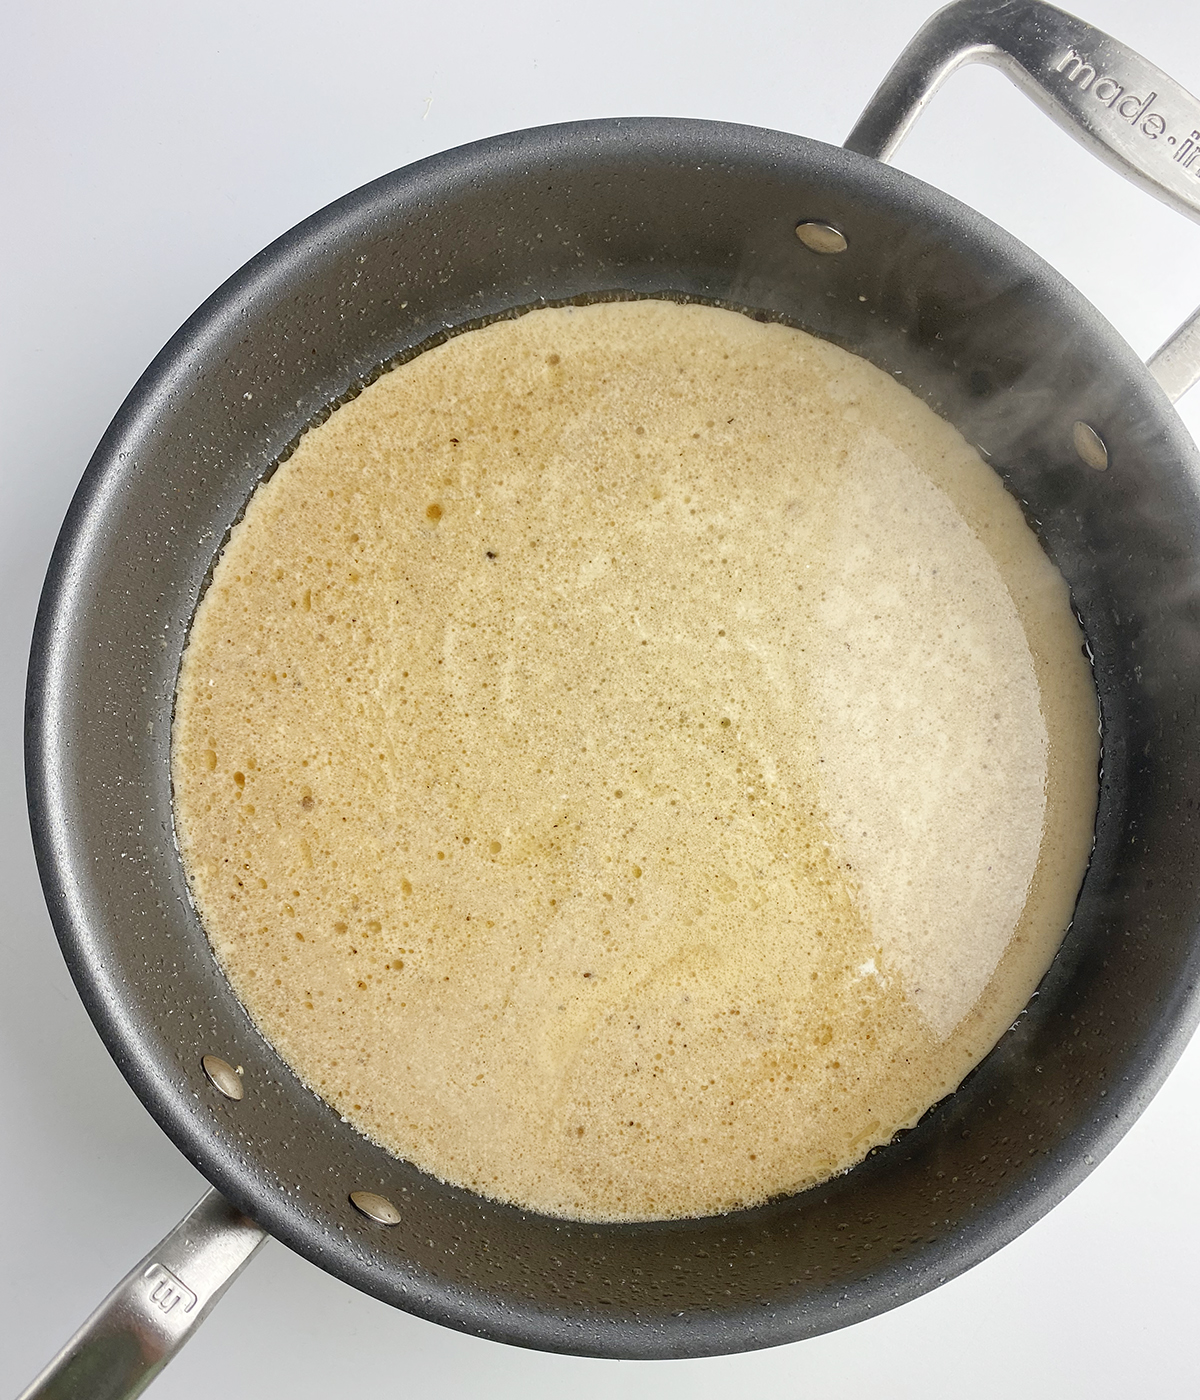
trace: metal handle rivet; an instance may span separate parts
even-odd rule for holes
[[[399,1224],[402,1218],[397,1208],[386,1198],[371,1191],[356,1191],[349,1194],[349,1201],[359,1212],[378,1223],[387,1226],[393,1226]]]
[[[231,1100],[240,1101],[244,1096],[244,1086],[241,1076],[237,1070],[225,1060],[213,1055],[205,1055],[202,1059],[202,1067],[209,1080],[220,1093]]]
[[[1077,454],[1084,463],[1097,470],[1105,470],[1109,464],[1108,450],[1102,438],[1091,426],[1082,421],[1077,421],[1073,424],[1072,433],[1073,441]]]
[[[823,222],[813,221],[804,221],[796,225],[795,233],[802,243],[812,251],[822,254],[839,254],[847,250],[848,242],[844,235],[836,228]]]

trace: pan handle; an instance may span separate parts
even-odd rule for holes
[[[266,1233],[212,1190],[120,1283],[17,1400],[129,1400],[140,1393],[186,1341],[264,1241]]]
[[[967,63],[980,62],[999,68],[1063,129],[1111,167],[1183,214],[1200,222],[1200,102],[1154,65],[1103,32],[1039,0],[957,0],[935,14],[914,37],[885,78],[845,142],[847,149],[888,162],[923,109],[947,77]],[[1173,403],[1200,380],[1200,309],[1148,360],[1148,368]]]

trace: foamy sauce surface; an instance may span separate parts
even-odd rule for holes
[[[803,333],[712,308],[637,301],[535,312],[462,335],[385,375],[315,429],[255,495],[227,544],[196,617],[178,685],[173,755],[177,830],[198,909],[219,960],[257,1025],[307,1084],[369,1137],[445,1180],[544,1212],[588,1219],[666,1218],[724,1211],[809,1185],[853,1164],[957,1086],[1023,1008],[1066,929],[1091,848],[1098,749],[1096,695],[1066,588],[995,473],[931,410],[871,364]]]

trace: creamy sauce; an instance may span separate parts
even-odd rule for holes
[[[806,334],[710,308],[639,301],[536,312],[462,335],[385,375],[313,431],[256,494],[223,553],[195,621],[179,681],[173,760],[178,834],[197,905],[218,959],[259,1027],[306,1083],[370,1138],[442,1178],[543,1212],[589,1219],[665,1218],[725,1211],[814,1183],[852,1165],[958,1085],[1025,1005],[1066,929],[1091,848],[1098,748],[1096,698],[1066,588],[998,478],[952,428],[877,368]]]

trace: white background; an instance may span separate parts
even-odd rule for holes
[[[17,1392],[124,1271],[194,1202],[205,1185],[154,1125],[108,1059],[68,979],[45,914],[28,838],[20,757],[23,674],[38,591],[60,521],[95,442],[143,367],[196,305],[247,258],[303,216],[370,178],[438,150],[509,129],[576,118],[642,114],[701,116],[789,130],[839,143],[897,52],[926,16],[930,0],[690,0],[402,4],[395,0],[231,0],[83,3],[7,6],[0,84],[3,167],[0,468],[0,1123],[0,1398]],[[1148,1112],[1090,1179],[1038,1226],[973,1272],[900,1310],[834,1335],[766,1352],[693,1362],[617,1363],[535,1354],[463,1337],[375,1303],[271,1242],[153,1389],[155,1398],[434,1396],[716,1397],[734,1393],[893,1398],[1192,1397],[1199,1394],[1200,1044],[1194,1044]],[[983,210],[1061,268],[1146,356],[1200,300],[1200,230],[1100,168],[992,71],[972,68],[954,77],[903,149],[898,164]],[[1190,0],[1086,0],[1086,15],[1200,93],[1200,9]],[[1182,413],[1200,431],[1200,389]]]

